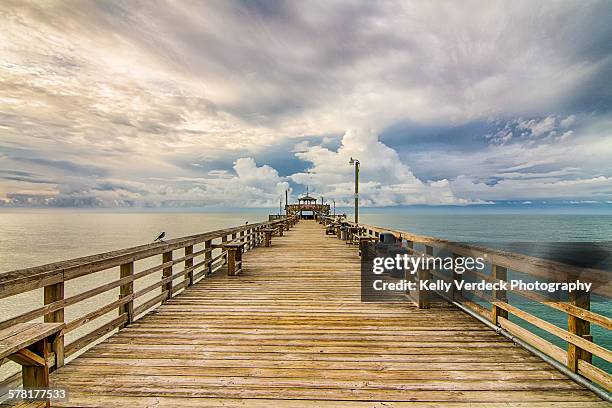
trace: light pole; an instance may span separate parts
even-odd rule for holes
[[[349,163],[351,165],[355,164],[355,193],[354,198],[355,202],[354,206],[355,206],[354,210],[355,214],[354,219],[355,217],[355,222],[357,225],[359,220],[358,218],[359,188],[358,190],[359,182],[359,172],[360,164],[359,160],[355,159],[354,160],[351,156]]]
[[[335,199],[332,199],[333,203],[333,213],[334,219],[335,221],[336,212],[336,208]]]

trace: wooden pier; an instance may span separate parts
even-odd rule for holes
[[[117,263],[122,265],[119,297],[120,323],[116,318],[86,339],[88,343],[115,329],[122,329],[49,374],[51,387],[69,389],[69,401],[51,404],[60,407],[413,407],[494,407],[602,407],[610,405],[533,355],[448,303],[432,303],[430,309],[419,309],[406,303],[361,303],[360,298],[360,261],[356,247],[325,233],[317,221],[300,221],[287,231],[283,219],[156,246],[97,267],[93,271]],[[132,262],[147,255],[168,254],[163,256],[162,295],[135,307],[130,299],[138,291],[126,286],[136,274]],[[233,265],[241,271],[236,277],[224,273],[230,251],[225,249],[232,241],[244,243],[250,251]],[[8,293],[19,293],[20,272],[4,279]],[[58,285],[48,270],[40,272],[37,287]],[[265,231],[277,231],[269,247],[263,246]],[[85,343],[77,340],[65,348],[75,354]],[[47,308],[41,312],[52,322],[60,319]],[[177,259],[170,251],[186,247],[185,256]],[[178,291],[171,283],[184,274],[185,278]],[[171,266],[184,262],[185,268],[177,273]],[[57,298],[44,302],[61,306]],[[196,256],[205,257],[203,262],[194,262]],[[145,314],[154,304],[163,303]],[[89,320],[100,314],[90,313]],[[63,265],[63,279],[68,268]]]

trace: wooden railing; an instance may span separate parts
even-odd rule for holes
[[[271,221],[246,225],[110,252],[0,274],[0,302],[12,301],[14,296],[29,296],[29,304],[42,306],[25,311],[0,322],[0,330],[22,323],[43,319],[47,322],[65,322],[66,326],[58,338],[61,343],[54,348],[59,367],[64,364],[64,360],[91,345],[113,331],[124,327],[165,301],[196,282],[214,273],[228,264],[228,253],[235,252],[236,244],[245,252],[264,243],[264,231],[272,230],[280,234],[298,220],[287,217]],[[102,282],[93,287],[65,297],[65,284],[72,281],[82,282],[83,287],[91,286],[91,281],[99,281],[102,272]],[[69,307],[95,301],[94,309],[84,313],[77,312],[69,321],[65,321],[65,310]],[[81,330],[101,317],[105,317],[103,324]],[[64,346],[64,337],[71,334],[75,337]],[[0,384],[0,390],[9,382],[17,380],[15,376]],[[234,262],[233,267],[240,268],[240,264]],[[118,311],[117,315],[109,316],[113,311]],[[142,287],[136,289],[138,282]]]
[[[553,301],[536,292],[520,291],[511,291],[516,295],[520,296],[524,299],[564,313],[567,318],[567,328],[562,328],[522,309],[517,305],[509,304],[507,291],[490,291],[491,293],[472,291],[464,293],[452,291],[453,300],[463,304],[495,324],[565,365],[574,372],[598,384],[608,390],[612,390],[612,374],[592,364],[592,357],[596,356],[612,364],[612,352],[594,339],[591,333],[591,324],[601,326],[607,335],[612,328],[612,319],[591,310],[591,293],[581,292],[571,294],[568,301]],[[425,256],[434,255],[438,251],[450,252],[454,256],[484,257],[490,266],[490,274],[468,270],[462,275],[439,270],[419,271],[416,279],[441,279],[451,282],[456,279],[462,279],[466,276],[489,282],[507,281],[509,270],[539,278],[557,282],[568,282],[575,281],[577,275],[586,275],[593,284],[592,293],[609,299],[612,291],[609,272],[595,269],[577,268],[570,265],[516,253],[413,234],[409,232],[362,224],[358,224],[365,236],[378,237],[380,233],[389,232],[395,235],[396,239],[406,240],[406,249],[413,254]],[[565,350],[521,325],[521,321],[532,325],[567,343]],[[419,307],[429,307],[428,302],[419,299]],[[480,301],[467,299],[475,295]],[[325,222],[334,222],[333,218],[326,218]],[[420,245],[422,250],[415,249],[415,245]],[[355,223],[349,222],[351,226],[357,227]]]

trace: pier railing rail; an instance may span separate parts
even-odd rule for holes
[[[20,323],[44,320],[44,322],[61,322],[66,324],[53,348],[54,352],[49,365],[63,366],[65,358],[69,357],[91,345],[113,331],[125,327],[179,292],[228,265],[228,253],[239,248],[245,252],[265,243],[265,235],[275,231],[282,235],[282,229],[287,229],[297,219],[284,217],[272,221],[250,224],[104,253],[0,274],[0,300],[29,293],[43,297],[41,306],[18,314],[0,322],[0,331]],[[103,271],[104,283],[65,298],[65,283],[79,278],[88,277]],[[69,321],[65,322],[65,309],[118,289],[118,297],[106,296],[104,304],[95,303],[95,310],[80,314]],[[84,332],[80,331],[74,340],[64,345],[64,336],[103,316],[107,318],[112,311],[119,311],[117,316]],[[17,374],[0,383],[0,391],[18,380]],[[135,282],[147,277],[146,287],[135,291]],[[155,265],[137,271],[137,261],[144,261]],[[240,269],[241,260],[234,260],[232,267]],[[42,294],[32,292],[42,289]]]
[[[591,332],[591,324],[601,326],[607,336],[612,328],[612,319],[591,310],[591,292],[573,292],[567,301],[553,301],[536,292],[530,291],[471,291],[465,294],[455,290],[452,294],[452,300],[462,304],[488,320],[566,366],[572,371],[610,391],[612,387],[612,374],[592,364],[592,357],[596,356],[612,364],[612,352],[594,338]],[[490,267],[490,275],[470,269],[463,274],[437,270],[418,271],[416,279],[441,279],[447,281],[470,279],[484,280],[488,282],[508,281],[508,271],[514,271],[534,277],[562,282],[573,282],[582,274],[586,274],[593,283],[593,293],[609,300],[612,290],[609,272],[596,269],[577,268],[570,265],[517,253],[419,235],[406,231],[350,222],[346,222],[351,226],[361,228],[363,236],[378,238],[380,233],[392,233],[398,239],[405,240],[408,251],[417,256],[431,256],[440,251],[450,252],[454,257],[468,256],[476,258],[483,255]],[[524,310],[518,305],[510,303],[507,292],[511,292],[527,300],[564,313],[567,318],[567,327],[563,328]],[[563,349],[537,334],[523,325],[517,324],[517,318],[567,343],[567,349]],[[429,307],[428,299],[419,298],[418,307]],[[327,217],[325,222],[335,222],[335,218]],[[415,249],[415,245],[419,246],[422,250]],[[480,301],[473,300],[472,296],[476,297]]]

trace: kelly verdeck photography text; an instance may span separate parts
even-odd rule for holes
[[[593,284],[579,281],[571,282],[548,282],[515,280],[491,282],[484,280],[474,282],[470,282],[462,280],[453,280],[453,283],[440,280],[434,281],[430,280],[410,281],[403,279],[397,281],[391,282],[380,280],[374,280],[372,284],[375,291],[401,291],[428,290],[442,292],[450,292],[452,288],[458,291],[464,290],[471,291],[489,291],[493,290],[498,291],[512,290],[525,291],[540,291],[552,293],[557,292],[572,292],[581,291],[589,292]]]

